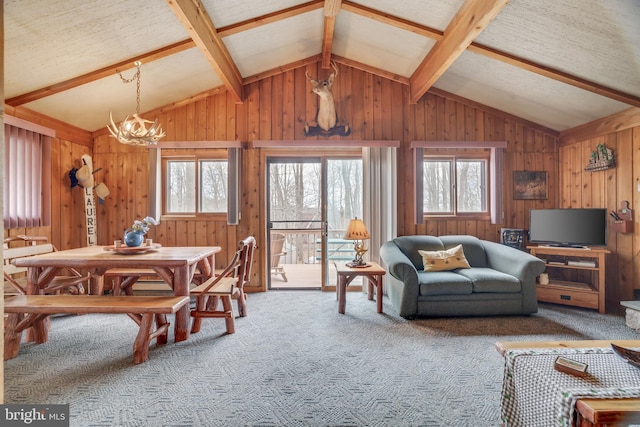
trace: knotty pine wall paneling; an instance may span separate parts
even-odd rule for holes
[[[560,208],[605,208],[610,211],[619,209],[623,200],[629,201],[631,207],[634,211],[634,220],[637,222],[640,205],[638,186],[640,182],[640,169],[635,165],[640,165],[640,122],[630,127],[577,141],[571,139],[567,142],[562,141],[559,148],[560,180]],[[635,223],[633,233],[618,233],[613,230],[612,220],[608,220],[607,247],[611,252],[607,259],[607,291],[606,295],[607,311],[621,312],[618,301],[634,299],[634,291],[640,291],[640,282],[636,279],[640,273],[640,227]],[[584,168],[588,163],[591,154],[601,142],[614,151],[616,167],[601,171],[585,171]]]
[[[412,105],[407,85],[342,65],[334,86],[338,119],[351,127],[351,135],[346,137],[332,136],[332,140],[388,139],[401,141],[398,153],[398,235],[470,233],[484,239],[498,241],[500,227],[528,228],[528,210],[532,207],[553,207],[558,205],[560,194],[553,184],[558,182],[557,146],[558,134],[548,129],[456,96],[434,89]],[[258,240],[250,291],[266,290],[266,236],[264,163],[261,149],[253,148],[252,143],[256,139],[311,140],[323,153],[323,137],[304,138],[303,123],[315,121],[319,98],[312,92],[304,71],[316,78],[324,78],[331,72],[314,63],[245,85],[245,102],[237,104],[223,91],[190,102],[186,101],[143,114],[148,119],[158,118],[167,133],[166,140],[238,140],[242,142],[241,220],[238,226],[230,226],[221,220],[163,219],[160,225],[152,227],[149,236],[164,245],[221,245],[224,251],[215,259],[218,269],[226,265],[239,240],[252,233]],[[508,145],[504,156],[505,222],[497,225],[477,220],[438,220],[416,225],[413,220],[413,154],[408,144],[415,140],[487,140],[506,140]],[[94,133],[93,158],[111,192],[104,204],[98,205],[98,244],[109,244],[131,226],[133,220],[148,215],[149,157],[147,149],[119,144],[104,131]],[[84,242],[78,231],[84,227],[84,212],[79,202],[83,194],[65,189],[58,175],[62,203],[55,214],[60,218],[59,239],[67,245],[81,246]],[[549,172],[549,199],[541,201],[513,201],[511,181],[514,170],[544,170]],[[61,147],[58,173],[83,153],[81,148],[70,143]],[[298,155],[301,149],[294,149],[289,154]]]

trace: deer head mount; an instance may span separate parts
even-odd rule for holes
[[[331,90],[336,77],[338,74],[338,69],[335,63],[331,61],[331,65],[334,71],[324,80],[319,80],[313,79],[307,71],[305,74],[312,86],[312,91],[320,97],[319,106],[316,117],[316,126],[310,126],[305,122],[305,135],[310,136],[323,135],[327,136],[334,135],[340,135],[345,136],[350,134],[350,130],[348,126],[336,126],[338,120],[336,111],[334,98]]]

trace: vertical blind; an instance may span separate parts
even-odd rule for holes
[[[369,243],[369,257],[372,261],[380,262],[379,249],[383,243],[397,236],[397,147],[363,147],[363,170],[364,180],[363,184],[364,204],[363,220],[370,231],[371,237]]]
[[[45,225],[43,218],[43,168],[44,149],[50,146],[50,137],[14,126],[5,123],[4,159],[3,208],[4,228],[33,227]]]

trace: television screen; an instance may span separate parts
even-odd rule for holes
[[[600,208],[585,208],[583,209],[531,209],[530,214],[529,241],[533,243],[540,243],[561,246],[606,246],[606,240],[607,210]]]

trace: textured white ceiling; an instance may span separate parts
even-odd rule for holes
[[[386,25],[349,12],[341,12],[336,20],[335,39],[332,52],[339,56],[347,58],[409,78],[413,72],[435,43],[435,41],[408,31]],[[384,33],[384,37],[374,36]]]
[[[57,83],[129,58],[188,38],[188,34],[166,3],[155,0],[136,0],[134,9],[130,0],[101,0],[97,2],[82,0],[4,0],[5,33],[5,94],[7,98]]]
[[[123,120],[125,116],[136,112],[136,81],[126,84],[115,73],[113,76],[103,79],[26,104],[25,106],[36,111],[47,111],[50,116],[68,123],[76,124],[90,123],[88,130],[94,130],[107,126],[111,111],[115,121]],[[158,108],[222,85],[222,82],[196,47],[183,52],[143,65],[141,71],[141,112]],[[135,69],[122,72],[123,77],[130,78],[135,74]],[[184,78],[184,64],[189,64],[189,78]]]
[[[596,81],[606,86],[640,96],[640,1],[603,0],[540,0],[534,1],[512,0],[478,37],[477,42],[538,63],[552,67],[576,76]]]
[[[5,35],[5,97],[10,98],[77,77],[186,39],[190,36],[165,0],[4,0]],[[511,0],[475,41],[487,46],[637,97],[640,93],[640,0]],[[561,131],[631,107],[626,104],[582,90],[467,50],[436,83],[435,87]],[[380,71],[410,77],[435,44],[435,40],[343,9],[336,17],[332,53]],[[321,53],[323,36],[323,8],[321,4],[311,11],[225,37],[223,41],[243,79]],[[99,130],[107,124],[109,110],[118,119],[135,111],[135,85],[125,84],[115,75],[28,103],[26,107],[90,131]],[[142,65],[142,111],[150,110],[176,102],[224,84],[197,47]],[[417,24],[443,31],[465,0],[357,0],[352,3]],[[245,22],[308,2],[288,0],[200,0],[217,28]],[[124,71],[125,76],[132,76],[134,69]]]
[[[243,77],[248,76],[292,62],[316,55],[321,53],[323,32],[323,9],[317,9],[291,18],[262,26],[227,37],[223,39],[224,43]]]
[[[625,104],[534,74],[513,66],[470,52],[465,52],[452,66],[444,76],[436,82],[435,87],[475,101],[557,130],[564,130],[628,108]]]

